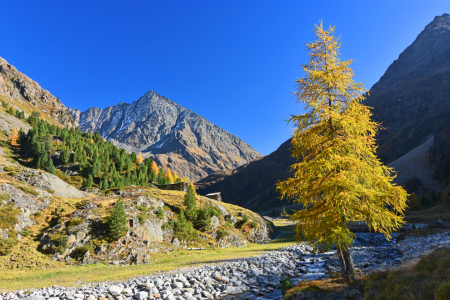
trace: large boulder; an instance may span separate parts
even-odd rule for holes
[[[219,239],[218,243],[219,247],[226,248],[231,247],[229,246],[239,247],[243,247],[247,246],[247,241],[243,238],[240,237],[233,232],[230,232],[230,234],[220,239]]]
[[[44,190],[50,191],[54,195],[65,198],[82,198],[91,197],[90,195],[77,189],[69,184],[65,182],[56,176],[46,172],[34,170],[28,170],[30,171],[23,172],[14,177],[17,179]]]
[[[161,227],[163,222],[158,219],[146,219],[145,223],[141,225],[137,219],[130,219],[129,221],[130,229],[139,237],[144,241],[153,242],[163,242],[163,232]]]

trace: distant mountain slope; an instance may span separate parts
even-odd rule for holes
[[[97,108],[90,108],[84,112],[74,109],[70,109],[73,118],[82,131],[91,132],[99,131],[102,136],[120,147],[129,151],[142,152],[143,156],[152,158],[160,165],[167,167],[181,175],[186,175],[196,181],[214,172],[232,169],[251,161],[261,155],[245,142],[193,112],[162,96],[150,90],[138,100],[130,104],[123,103],[103,109]]]
[[[221,191],[222,201],[235,204],[238,203],[242,206],[255,211],[271,210],[273,208],[289,204],[288,202],[279,200],[280,195],[276,190],[276,183],[288,178],[291,174],[290,167],[295,161],[290,155],[291,139],[285,142],[275,151],[269,155],[255,160],[232,171],[222,172],[213,174],[197,182],[197,192],[203,195],[214,192]]]
[[[33,111],[37,111],[50,122],[56,122],[64,126],[73,126],[73,120],[67,108],[63,105],[59,99],[55,97],[48,91],[41,88],[39,84],[20,72],[13,66],[9,64],[6,60],[0,57],[0,99],[8,102],[16,108],[25,111],[25,113],[29,114]]]
[[[418,36],[414,42],[401,53],[398,59],[391,64],[385,73],[370,91],[370,97],[366,100],[366,104],[374,108],[374,119],[382,123],[388,129],[383,131],[378,138],[379,146],[378,152],[384,162],[388,163],[402,156],[427,140],[430,136],[434,134],[437,127],[446,120],[447,115],[450,111],[450,14],[445,14],[441,16],[437,16]]]

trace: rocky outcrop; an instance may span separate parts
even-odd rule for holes
[[[45,191],[41,190],[36,191],[40,193],[36,196],[35,196],[25,192],[18,188],[10,184],[5,183],[0,185],[0,193],[9,195],[9,200],[3,200],[3,204],[6,206],[11,204],[15,207],[19,208],[21,212],[17,217],[18,222],[14,226],[14,230],[18,233],[22,231],[22,230],[35,224],[35,222],[32,216],[39,211],[44,209],[48,207],[51,201],[49,197],[52,196]]]
[[[198,193],[204,195],[215,192],[221,192],[221,197],[223,201],[241,206],[256,211],[271,210],[276,207],[280,207],[289,203],[285,201],[280,201],[280,195],[276,190],[276,183],[286,179],[291,175],[290,168],[295,161],[290,155],[291,140],[290,139],[284,143],[275,151],[269,155],[255,160],[231,171],[218,172],[203,179],[196,183]]]
[[[28,132],[31,127],[26,123],[22,121],[11,115],[0,112],[0,129],[8,133],[10,133],[16,127],[19,131],[22,127],[22,129],[25,133],[29,133]]]
[[[44,113],[48,115],[57,122],[65,126],[73,127],[73,120],[67,108],[63,105],[59,99],[55,97],[48,91],[41,88],[39,84],[20,72],[13,66],[9,64],[6,60],[0,57],[0,95],[19,103],[28,102],[34,107],[39,108]]]
[[[73,118],[82,131],[91,133],[97,131],[105,138],[112,141],[116,145],[129,151],[140,152],[146,157],[150,157],[163,167],[169,167],[179,175],[186,176],[196,181],[216,171],[227,170],[234,168],[249,162],[261,155],[243,141],[230,133],[213,124],[197,114],[154,92],[150,91],[132,104],[123,103],[103,109],[97,108],[91,108],[84,112],[74,109],[70,109]]]
[[[165,222],[153,212],[157,207],[163,207],[164,203],[160,200],[145,196],[137,196],[135,200],[126,204],[128,230],[126,235],[114,243],[103,243],[107,229],[103,219],[99,215],[99,206],[94,202],[86,203],[68,216],[61,218],[62,222],[54,226],[44,233],[40,241],[42,251],[52,255],[52,259],[70,264],[90,264],[100,262],[116,265],[150,263],[151,252],[159,252],[164,246],[157,244],[163,242],[163,232],[160,226]],[[145,220],[139,220],[139,210],[135,207],[148,208],[151,213],[146,216]]]
[[[53,194],[60,197],[67,198],[87,198],[91,197],[88,193],[83,192],[68,184],[56,176],[49,173],[35,170],[29,170],[18,175],[15,178],[28,184],[39,188],[45,190],[49,191]]]
[[[243,238],[237,235],[233,232],[232,231],[229,235],[222,238],[218,240],[218,246],[222,248],[227,248],[231,246],[238,247],[243,247],[247,246],[247,241]]]

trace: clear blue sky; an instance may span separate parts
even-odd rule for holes
[[[62,100],[66,106],[84,110],[93,106],[104,108],[122,102],[132,103],[146,92],[152,90],[199,114],[219,126],[241,138],[263,154],[269,154],[290,136],[292,130],[285,120],[291,113],[302,113],[302,108],[290,94],[294,89],[294,80],[303,76],[298,64],[307,62],[307,53],[304,43],[313,40],[312,27],[322,18],[326,24],[334,24],[343,44],[341,50],[343,59],[354,59],[355,80],[362,81],[368,89],[382,76],[387,68],[435,16],[450,12],[450,1],[378,0],[330,1],[234,0],[136,1],[42,1],[0,0],[0,56]]]

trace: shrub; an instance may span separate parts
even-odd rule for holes
[[[12,203],[9,203],[6,208],[7,211],[13,211],[14,209],[14,205],[13,207]]]
[[[184,240],[189,241],[195,239],[196,235],[191,223],[187,221],[184,215],[183,211],[181,211],[175,224],[174,237],[176,237],[180,240]]]
[[[145,212],[141,212],[138,218],[139,219],[139,223],[142,225],[146,222],[147,218],[147,214]]]
[[[450,300],[450,281],[448,282],[442,283],[439,287],[436,294],[436,300]]]
[[[14,240],[10,238],[6,239],[0,239],[0,256],[4,256],[9,254],[14,246],[18,243]]]
[[[256,228],[258,225],[257,221],[255,220],[253,220],[251,226],[252,228]]]
[[[35,196],[39,195],[39,193],[32,188],[27,186],[19,186],[19,190],[20,189],[25,192],[31,194]]]
[[[35,217],[39,217],[43,214],[39,211],[35,213],[34,215]]]
[[[168,228],[174,228],[175,224],[175,222],[174,221],[170,221],[165,223],[164,223],[161,228],[162,228],[163,231],[167,229]]]
[[[66,227],[70,229],[72,226],[76,226],[80,225],[83,221],[83,220],[78,218],[74,218],[72,219],[67,222],[66,223]]]
[[[412,209],[420,206],[421,204],[419,196],[418,196],[414,193],[413,193],[408,196],[408,204],[410,209]]]
[[[3,200],[10,200],[10,195],[5,193],[0,193],[0,201]]]
[[[53,245],[53,247],[52,247],[55,252],[63,253],[67,247],[68,245],[68,237],[67,235],[59,234],[55,234],[50,237],[50,240]]]
[[[108,221],[109,229],[109,234],[112,239],[118,239],[122,237],[126,234],[127,230],[127,221],[125,209],[122,200],[120,196],[119,198],[116,207],[112,210],[111,215]]]
[[[246,225],[249,219],[247,215],[245,213],[241,221],[236,222],[236,228],[241,229]]]
[[[222,239],[230,234],[229,233],[229,232],[223,229],[219,229],[218,231],[217,229],[217,237],[218,239]]]
[[[9,206],[5,209],[0,209],[0,228],[8,228],[12,229],[14,225],[18,222],[17,217],[18,213],[19,215],[19,210],[12,207],[12,210]]]
[[[150,209],[146,207],[138,205],[137,206],[138,210],[145,212],[148,212]]]
[[[284,281],[282,281],[281,288],[280,287],[282,295],[285,296],[287,291],[293,287],[295,286],[291,283],[289,275],[288,277],[287,275]]]
[[[164,217],[164,212],[162,208],[160,206],[157,210],[156,214],[159,218],[163,219]]]
[[[92,251],[93,249],[91,245],[89,244],[84,246],[76,248],[71,254],[75,259],[79,259],[83,258],[83,257],[88,251]]]
[[[33,232],[31,230],[27,229],[23,229],[20,233],[20,235],[21,235],[25,237],[30,236]]]

